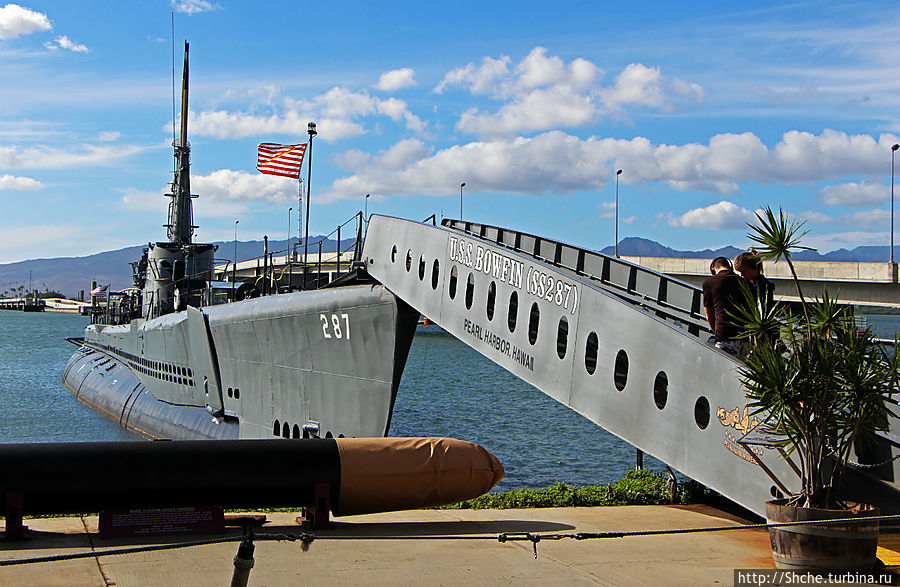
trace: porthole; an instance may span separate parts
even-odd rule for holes
[[[433,263],[432,270],[431,281],[432,289],[436,291],[439,281],[439,262],[436,258]]]
[[[426,263],[424,255],[420,256],[418,273],[420,281],[423,281],[424,279],[426,268]]]
[[[663,370],[657,373],[654,381],[653,392],[654,401],[657,408],[661,411],[665,406],[667,401],[668,391],[668,381],[666,373]]]
[[[539,308],[537,303],[533,301],[529,316],[528,338],[530,344],[534,345],[536,343],[538,332],[540,316]]]
[[[412,258],[411,249],[407,251],[405,266],[408,273],[411,269]]]
[[[465,296],[465,301],[466,309],[471,309],[473,301],[474,293],[474,288],[475,282],[473,273],[469,273],[467,280]]]
[[[560,359],[564,359],[566,355],[567,351],[568,327],[567,317],[563,316],[560,319],[558,326],[557,339],[557,354]]]
[[[282,432],[282,437],[287,439],[290,438],[290,427],[289,425],[287,422],[283,423]]]
[[[710,418],[710,406],[708,400],[704,396],[700,396],[696,402],[694,408],[694,415],[696,424],[701,430],[707,428]]]
[[[486,311],[487,320],[492,321],[494,314],[495,309],[496,291],[496,285],[493,280],[489,285],[487,294]]]
[[[391,259],[392,263],[395,263],[398,250],[396,245],[392,246]]]
[[[274,423],[273,430],[273,436],[277,436],[276,437],[280,435],[280,431],[281,429],[279,421],[276,419]]]
[[[627,355],[624,349],[620,349],[616,356],[614,374],[614,383],[617,390],[621,392],[625,388],[627,381],[629,363]]]
[[[234,391],[234,399],[240,399],[240,390],[237,388],[235,388]]]
[[[512,291],[509,301],[508,314],[508,326],[510,333],[514,333],[516,328],[517,322],[518,300],[517,291]]]
[[[299,426],[295,423],[292,430],[292,438],[295,439],[299,439],[301,435]]]
[[[585,349],[585,367],[588,374],[594,374],[597,365],[599,341],[596,332],[591,332],[587,338]]]
[[[457,288],[458,274],[457,266],[454,265],[451,269],[449,281],[449,286],[448,290],[449,296],[451,300],[455,299],[456,292]]]

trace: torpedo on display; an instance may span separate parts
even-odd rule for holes
[[[319,438],[296,440],[182,441],[0,444],[0,497],[9,505],[11,493],[21,500],[21,515],[92,512],[118,508],[175,507],[200,504],[221,506],[225,509],[305,506],[315,502],[316,486],[327,483],[332,513],[337,516],[402,510],[451,504],[487,493],[504,475],[504,469],[495,456],[477,444],[449,438]]]

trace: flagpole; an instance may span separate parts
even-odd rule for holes
[[[311,193],[310,195],[311,185],[311,175],[312,155],[313,137],[317,134],[315,122],[309,122],[308,127],[309,141],[307,149],[308,167],[307,194],[305,226],[304,253],[303,265],[304,283],[304,289],[306,289],[307,281],[308,239],[309,237],[309,216]]]

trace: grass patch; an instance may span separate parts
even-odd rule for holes
[[[710,494],[710,490],[692,480],[678,485],[673,501],[670,497],[667,479],[656,473],[645,470],[628,472],[624,478],[608,485],[576,486],[558,482],[549,487],[538,489],[520,489],[483,495],[477,498],[434,509],[501,509],[557,507],[643,505],[685,504],[701,502]]]

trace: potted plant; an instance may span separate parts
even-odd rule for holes
[[[748,407],[762,420],[755,431],[769,437],[794,464],[800,478],[800,490],[787,498],[767,502],[767,518],[772,522],[779,522],[879,515],[876,507],[842,501],[841,484],[854,456],[854,449],[876,441],[876,433],[886,431],[894,415],[889,406],[897,404],[891,397],[900,390],[900,353],[895,339],[892,355],[875,338],[871,330],[857,326],[852,306],[841,305],[826,291],[811,303],[805,298],[792,262],[792,251],[802,250],[803,221],[789,220],[781,209],[776,215],[769,207],[757,214],[758,224],[748,224],[752,231],[748,236],[756,244],[760,258],[787,262],[799,297],[801,312],[792,312],[780,303],[767,307],[763,300],[748,296],[752,303],[735,313],[744,326],[751,350],[739,371],[748,399]],[[853,523],[848,525],[769,529],[777,568],[859,568],[875,566],[878,531],[878,521],[866,524]]]

